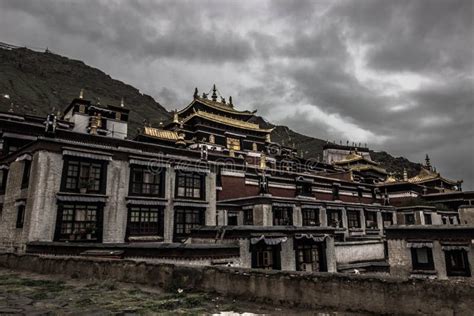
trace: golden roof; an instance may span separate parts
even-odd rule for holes
[[[359,165],[357,166],[352,166],[351,165],[350,170],[357,171],[374,170],[381,173],[386,174],[387,174],[387,171],[384,169],[383,168],[372,165]]]
[[[225,104],[217,101],[213,101],[206,98],[196,97],[187,107],[177,113],[181,114],[183,113],[193,105],[195,101],[198,101],[206,105],[215,109],[234,114],[241,115],[245,115],[247,116],[255,114],[249,111],[239,111],[235,109],[229,104]]]
[[[154,137],[162,139],[177,141],[179,137],[177,133],[178,132],[173,131],[160,129],[149,127],[145,127],[144,129],[144,133],[145,135]]]
[[[389,175],[385,181],[383,182],[386,183],[394,183],[399,181],[394,177],[392,176],[394,175]]]
[[[357,153],[353,153],[351,152],[343,159],[339,161],[334,162],[335,164],[340,165],[362,160],[374,165],[378,165],[379,164],[374,161],[370,160]]]
[[[270,132],[274,129],[261,129],[259,125],[257,124],[226,117],[212,113],[207,112],[199,110],[190,115],[183,120],[184,123],[196,116],[204,118],[213,121],[232,126],[244,129],[265,132]]]
[[[425,182],[437,179],[439,179],[448,183],[452,184],[456,184],[457,182],[443,177],[438,173],[426,168],[422,167],[418,175],[408,179],[408,182],[413,183],[418,183]]]

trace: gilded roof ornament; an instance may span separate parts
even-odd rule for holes
[[[198,98],[199,94],[198,96],[198,89],[196,86],[195,89],[193,97],[194,99]]]
[[[212,98],[211,96],[212,101],[216,102],[217,100],[217,95],[216,90],[217,92],[216,86],[214,83],[213,87],[212,92],[213,90]]]
[[[83,99],[84,95],[84,89],[80,89],[79,99]]]

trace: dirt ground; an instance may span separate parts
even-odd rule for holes
[[[91,280],[68,279],[58,276],[42,275],[24,272],[0,269],[0,315],[122,315],[148,315],[152,314],[169,315],[179,314],[184,315],[241,315],[265,314],[278,315],[347,315],[338,313],[324,313],[307,310],[288,309],[272,306],[267,306],[250,302],[238,301],[220,296],[204,293],[187,293],[179,289],[174,293],[166,293],[155,288],[148,287],[132,284],[109,281],[99,282]]]

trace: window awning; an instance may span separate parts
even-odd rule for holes
[[[433,243],[431,242],[407,242],[407,247],[410,248],[433,248]]]
[[[159,162],[155,159],[148,159],[148,161],[145,157],[144,159],[131,159],[129,160],[129,164],[134,165],[149,166],[147,167],[154,168],[165,168],[169,166],[163,163]]]
[[[272,203],[273,206],[282,207],[294,207],[295,205],[296,204],[288,203],[281,203],[276,202]]]
[[[0,170],[9,170],[9,166],[7,164],[4,164],[0,165]]]
[[[174,201],[174,206],[178,206],[193,207],[207,208],[210,205],[207,203],[189,202],[184,202],[176,201],[175,203]]]
[[[95,196],[75,195],[61,195],[57,194],[57,200],[63,202],[85,202],[94,203],[99,202],[106,203],[108,198],[105,196]]]
[[[286,237],[265,237],[263,234],[262,236],[253,238],[252,237],[250,241],[252,246],[262,241],[267,245],[277,245],[283,243],[281,242],[286,242],[288,238]]]
[[[444,245],[442,246],[442,250],[447,251],[455,250],[459,250],[470,251],[470,247],[466,244],[462,244],[464,245]]]
[[[128,205],[134,205],[153,206],[164,206],[168,203],[167,202],[162,200],[144,199],[130,199],[125,203]]]
[[[299,240],[300,239],[305,239],[312,240],[315,242],[321,242],[325,240],[329,235],[326,234],[322,235],[304,234],[297,234],[296,236],[295,234],[295,239]]]
[[[177,165],[173,168],[176,170],[179,170],[187,172],[191,172],[206,173],[206,174],[211,172],[210,171],[209,169],[199,168],[183,165]]]
[[[26,204],[26,200],[17,200],[14,204],[15,207],[21,206],[25,206]]]
[[[91,152],[67,150],[63,150],[63,155],[78,157],[93,159],[98,160],[102,160],[111,161],[112,159],[112,157],[107,155],[99,154]]]

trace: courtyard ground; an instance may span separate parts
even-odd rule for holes
[[[15,315],[129,315],[156,314],[173,315],[177,314],[194,315],[211,314],[228,315],[248,313],[261,314],[284,315],[348,315],[339,313],[324,313],[301,309],[288,309],[249,302],[239,301],[233,299],[206,293],[188,293],[179,289],[173,293],[166,293],[158,289],[134,284],[105,281],[100,282],[91,280],[69,279],[58,276],[42,275],[25,272],[14,271],[0,268],[0,314]]]

